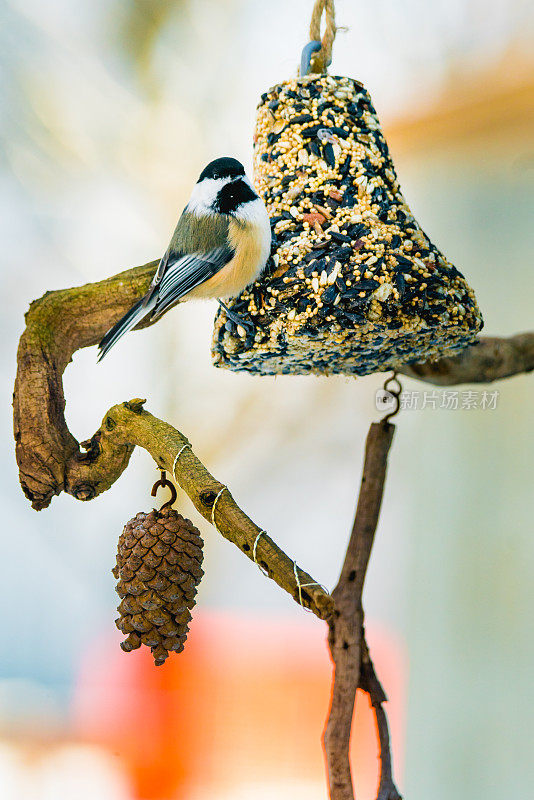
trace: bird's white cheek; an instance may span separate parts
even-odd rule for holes
[[[258,197],[257,199],[244,203],[238,207],[234,214],[235,218],[241,221],[255,225],[264,225],[266,220],[268,221],[268,215],[263,201]]]
[[[188,209],[192,212],[199,214],[210,212],[212,213],[212,206],[216,199],[219,191],[228,183],[229,179],[225,178],[216,179],[206,178],[195,185],[188,203]]]

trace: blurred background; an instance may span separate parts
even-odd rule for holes
[[[128,470],[111,490],[87,505],[63,495],[37,515],[20,492],[12,442],[11,406],[16,348],[29,302],[46,291],[94,281],[160,256],[200,170],[214,156],[235,155],[250,169],[255,104],[266,87],[294,75],[307,34],[312,2],[217,0],[3,0],[0,33],[1,94],[0,147],[2,346],[1,554],[0,783],[3,800],[46,800],[74,796],[82,800],[325,799],[326,795],[320,738],[329,700],[330,668],[323,625],[303,611],[197,515],[188,500],[180,498],[178,508],[198,524],[205,539],[205,573],[186,651],[155,670],[147,653],[122,654],[115,625],[114,562],[117,537],[130,516],[153,505],[149,489],[158,475],[147,453],[135,452]],[[425,385],[404,379],[405,392],[418,392],[418,409],[405,408],[398,419],[385,498],[364,597],[371,648],[386,691],[398,782],[409,800],[497,800],[529,797],[533,781],[534,553],[532,485],[534,441],[532,375],[494,384],[495,402],[485,407],[481,395],[452,409],[424,400]],[[534,7],[525,0],[374,0],[337,0],[337,22],[349,29],[337,35],[331,72],[364,80],[381,118],[405,195],[423,227],[474,286],[489,334],[504,335],[533,328],[534,172]],[[239,504],[315,577],[331,588],[336,581],[353,514],[368,424],[377,417],[374,394],[384,378],[272,378],[232,374],[210,366],[210,341],[214,302],[174,310],[155,327],[126,337],[98,367],[95,348],[77,353],[65,376],[68,422],[80,440],[92,435],[108,406],[134,396],[148,397],[147,407],[185,432],[209,470],[230,486]],[[353,740],[353,760],[360,800],[373,798],[377,774],[375,732],[364,696]]]

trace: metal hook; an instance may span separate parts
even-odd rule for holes
[[[400,401],[399,399],[402,392],[402,384],[401,384],[396,371],[393,371],[392,375],[387,378],[383,385],[383,389],[393,396],[396,404],[394,410],[383,417],[382,423],[387,424],[389,420],[399,412],[400,408]],[[395,390],[389,388],[389,384],[394,382],[396,383],[398,388]]]
[[[151,491],[151,495],[155,498],[159,487],[163,488],[168,487],[171,491],[171,496],[170,500],[165,503],[160,507],[159,511],[163,511],[164,509],[169,508],[173,505],[177,498],[177,492],[175,487],[173,483],[166,478],[166,472],[162,470],[160,479],[154,484]]]
[[[308,75],[310,67],[311,57],[313,53],[317,52],[321,49],[322,45],[321,41],[313,40],[306,44],[303,49],[301,55],[300,74],[300,78]]]

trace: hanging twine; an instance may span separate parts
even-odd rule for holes
[[[310,71],[313,73],[324,73],[331,60],[333,43],[336,35],[334,0],[316,0],[312,13],[310,25],[310,40],[315,41],[321,41],[321,50],[312,56]],[[326,21],[325,31],[321,39],[321,21],[324,10]]]

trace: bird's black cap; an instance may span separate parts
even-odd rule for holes
[[[245,171],[243,165],[236,159],[228,157],[222,157],[214,160],[207,165],[200,175],[197,183],[206,178],[211,179],[216,179],[229,177],[233,178],[239,176],[244,175]]]

